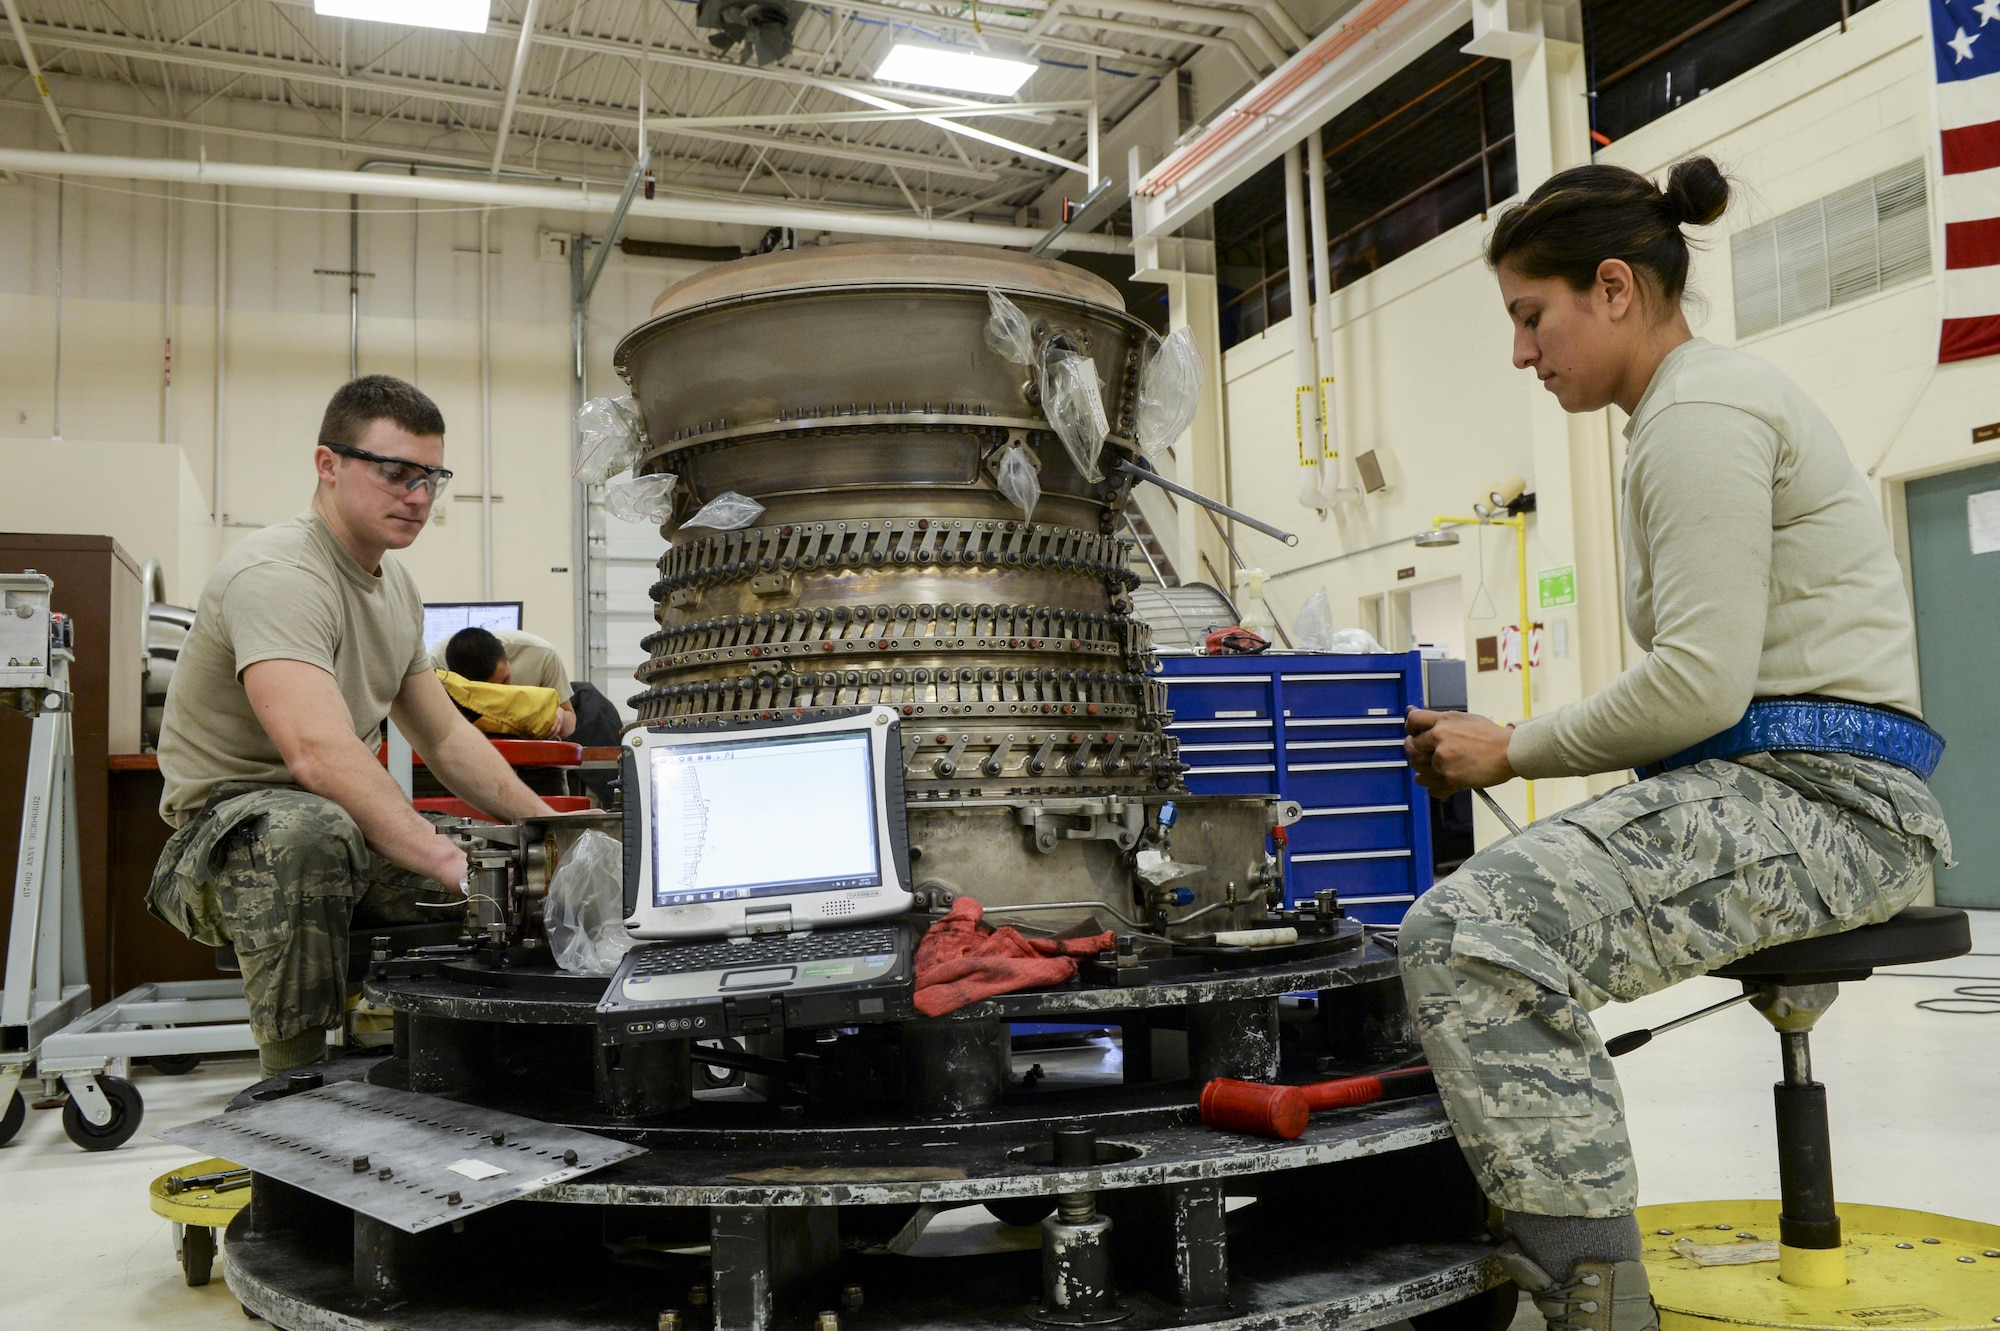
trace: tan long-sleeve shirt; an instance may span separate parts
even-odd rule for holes
[[[1592,697],[1519,724],[1509,744],[1509,763],[1525,778],[1583,775],[1637,766],[1678,752],[1735,724],[1753,698],[1815,694],[1918,712],[1912,612],[1884,520],[1830,421],[1795,383],[1763,359],[1694,338],[1664,359],[1625,429],[1629,447],[1623,483],[1626,622],[1646,657]]]

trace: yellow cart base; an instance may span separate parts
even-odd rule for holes
[[[217,1250],[216,1237],[250,1199],[250,1189],[243,1185],[220,1191],[202,1188],[176,1193],[168,1192],[168,1180],[221,1173],[242,1168],[229,1161],[211,1158],[177,1168],[152,1180],[148,1187],[151,1211],[173,1222],[174,1251],[189,1286],[202,1286],[209,1283]]]
[[[1838,1208],[1843,1230],[1846,1284],[1831,1288],[1805,1288],[1780,1282],[1777,1252],[1779,1202],[1773,1200],[1695,1202],[1641,1207],[1637,1214],[1645,1246],[1644,1257],[1664,1331],[1720,1331],[1724,1328],[1809,1328],[1819,1331],[1992,1331],[2000,1328],[2000,1227],[1909,1210],[1841,1203]],[[1687,1254],[1687,1245],[1698,1245],[1706,1257],[1769,1255],[1740,1265],[1700,1265]]]

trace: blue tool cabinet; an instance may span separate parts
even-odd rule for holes
[[[1331,655],[1276,652],[1253,656],[1162,656],[1161,669],[1188,789],[1195,794],[1271,794],[1299,802],[1304,816],[1288,830],[1284,869],[1288,901],[1309,898],[1317,889],[1334,888],[1351,916],[1370,923],[1395,923],[1433,878],[1428,796],[1415,782],[1402,751],[1404,709],[1425,701],[1420,655]]]

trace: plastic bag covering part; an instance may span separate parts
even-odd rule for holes
[[[620,842],[600,831],[584,831],[552,875],[544,906],[545,926],[554,959],[563,970],[575,973],[610,975],[631,945],[623,923],[623,851]]]
[[[1382,654],[1386,651],[1373,636],[1359,628],[1333,629],[1327,592],[1322,588],[1309,597],[1295,621],[1293,638],[1299,651],[1336,654]]]
[[[737,492],[727,491],[710,501],[683,523],[683,527],[703,527],[721,531],[737,530],[749,526],[764,510],[764,505]]]
[[[640,476],[621,476],[607,482],[604,500],[606,511],[626,522],[645,523],[657,526],[665,523],[671,516],[673,490],[677,477],[666,472]]]
[[[1182,327],[1166,338],[1152,355],[1140,379],[1134,429],[1138,444],[1149,459],[1166,449],[1190,426],[1199,402],[1202,365],[1190,328]]]
[[[1095,363],[1086,355],[1049,345],[1043,348],[1041,382],[1042,406],[1045,416],[1063,442],[1079,472],[1092,484],[1103,480],[1097,462],[1110,428],[1101,397]]]
[[[996,288],[988,287],[987,292],[989,303],[989,315],[984,334],[986,345],[1005,360],[1023,366],[1031,365],[1033,358],[1034,341],[1031,323],[1022,311]]]
[[[628,469],[636,462],[644,436],[641,419],[634,398],[627,396],[618,398],[600,397],[587,400],[577,411],[578,440],[572,475],[588,484],[602,484],[611,476]]]
[[[1041,493],[1037,469],[1025,446],[1019,443],[1008,444],[999,458],[996,469],[997,484],[1002,493],[1022,511],[1024,520],[1030,520]]]

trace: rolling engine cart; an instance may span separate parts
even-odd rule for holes
[[[49,609],[53,583],[44,575],[30,571],[0,575],[0,703],[33,718],[4,992],[0,990],[0,1144],[12,1138],[24,1121],[26,1105],[17,1088],[31,1064],[49,1095],[59,1079],[68,1095],[63,1114],[66,1135],[86,1150],[111,1150],[133,1136],[143,1116],[143,1097],[125,1074],[133,1057],[147,1058],[155,1069],[168,1074],[190,1071],[203,1054],[255,1049],[240,979],[143,984],[92,1010],[84,966],[69,668],[73,658],[71,625]]]

